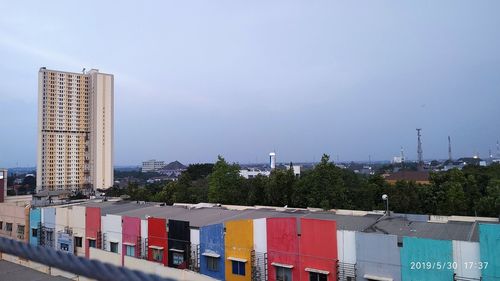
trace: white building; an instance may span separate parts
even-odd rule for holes
[[[270,175],[270,171],[262,170],[251,168],[249,169],[244,169],[240,170],[240,176],[241,176],[247,179],[256,177],[256,176],[260,175],[268,177]]]
[[[294,175],[297,177],[299,177],[301,173],[301,166],[299,165],[293,165],[292,167]],[[286,169],[289,170],[290,168],[290,166],[286,166]]]
[[[148,172],[158,171],[159,170],[165,166],[165,162],[163,161],[158,161],[154,159],[153,159],[151,160],[150,160],[142,162],[142,171],[143,173]]]
[[[97,189],[111,188],[113,184],[113,112],[114,76],[110,74],[105,74],[93,69],[87,72],[77,73],[49,70],[42,66],[39,71],[38,104],[37,191],[46,190],[81,190],[87,193]]]

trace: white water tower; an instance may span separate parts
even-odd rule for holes
[[[269,161],[271,169],[274,170],[276,167],[276,154],[275,152],[271,152],[270,154],[269,152]]]

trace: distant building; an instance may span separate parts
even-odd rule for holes
[[[268,177],[269,176],[271,172],[267,170],[261,170],[253,168],[247,168],[249,169],[244,169],[240,170],[240,176],[241,176],[247,179],[253,178],[259,175]]]
[[[301,166],[299,165],[293,165],[292,167],[294,175],[297,177],[299,177],[301,173]],[[286,169],[289,170],[290,168],[290,166],[286,166]]]
[[[37,192],[44,190],[63,190],[91,192],[96,189],[105,189],[113,186],[113,109],[114,75],[102,73],[94,69],[87,72],[77,73],[45,69],[47,68],[41,67],[38,74],[38,125],[37,188]]]
[[[366,175],[374,175],[375,173],[374,169],[370,166],[364,166],[360,169],[356,169],[355,168],[354,173]]]
[[[419,184],[428,184],[430,183],[429,172],[425,171],[399,171],[397,172],[389,175],[385,177],[385,180],[390,184],[394,184],[398,181],[413,181]]]
[[[142,170],[141,170],[143,173],[148,172],[154,172],[158,171],[164,167],[165,166],[165,162],[163,161],[158,161],[154,159],[153,159],[151,160],[150,160],[142,162]]]
[[[165,175],[168,179],[172,180],[176,180],[182,173],[184,171],[188,168],[187,167],[178,161],[175,161],[168,164],[161,168],[158,172],[163,175]]]
[[[404,162],[404,157],[400,156],[395,156],[394,155],[393,160],[392,162],[395,164],[400,164]]]

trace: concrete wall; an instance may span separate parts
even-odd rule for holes
[[[337,230],[337,236],[338,256],[339,262],[354,264],[356,263],[356,232],[354,231],[341,230]]]
[[[267,227],[266,218],[262,218],[260,219],[254,219],[253,222],[254,227],[253,228],[253,235],[254,237],[253,242],[253,246],[255,253],[255,260],[254,265],[256,269],[258,275],[254,278],[261,281],[266,281],[265,278],[266,277],[265,273],[267,269],[266,266],[265,255],[267,252]]]
[[[44,234],[45,238],[44,239],[44,243],[46,246],[50,246],[54,247],[55,245],[55,237],[56,215],[56,208],[42,208],[41,211],[41,221],[45,229],[46,233]]]
[[[488,265],[482,267],[482,276],[484,281],[496,281],[500,280],[500,224],[479,224],[479,228],[480,258],[483,263],[487,261]]]
[[[391,278],[395,281],[401,281],[401,272],[400,249],[397,244],[397,236],[380,234],[357,232],[355,236],[356,240],[355,249],[356,247],[356,280],[360,281],[368,280],[363,276],[367,275],[371,275],[380,277]]]
[[[102,250],[95,248],[90,248],[89,253],[89,258],[91,259],[100,260],[98,261],[109,263],[116,266],[122,266],[122,258],[120,254],[118,254]]]
[[[69,213],[68,208],[57,208],[56,212],[55,213],[55,229],[56,233],[62,231],[64,231],[65,226],[68,226],[69,224],[68,220]]]
[[[3,227],[0,231],[0,236],[8,237],[17,240],[28,241],[29,237],[28,235],[29,225],[29,207],[26,211],[24,204],[19,205],[15,203],[0,203],[0,219],[3,223]],[[24,239],[18,238],[18,226],[25,226]],[[6,224],[11,222],[12,226],[12,231],[6,231]]]
[[[41,215],[42,222],[46,228],[55,228],[56,220],[56,208],[42,208]]]
[[[148,235],[148,220],[146,219],[141,219],[141,226],[140,230],[141,236],[141,240],[144,241],[147,239]],[[141,247],[141,256],[143,257],[147,257],[148,253],[148,249],[146,243],[143,243],[143,247]]]
[[[266,218],[261,218],[263,219],[254,219],[254,235],[254,250],[257,252],[263,253],[267,253],[267,231]]]
[[[114,79],[113,75],[101,73],[91,70],[91,75],[94,88],[94,92],[92,96],[91,121],[91,128],[92,132],[91,139],[91,147],[90,151],[92,163],[92,179],[94,188],[108,188],[113,186],[113,142],[114,134],[113,130],[114,100]]]
[[[199,245],[200,243],[200,230],[198,229],[191,228],[190,231],[190,239],[192,244]]]
[[[105,238],[103,241],[103,250],[111,251],[111,243],[118,243],[117,251],[118,255],[122,253],[122,216],[108,214],[101,217],[102,225],[102,232]]]
[[[452,241],[453,251],[453,255],[454,267],[456,267],[454,271],[457,277],[471,278],[475,278],[479,279],[481,275],[481,271],[479,268],[475,268],[471,265],[475,264],[480,261],[479,243],[475,242],[459,241]]]
[[[204,226],[200,228],[200,272],[204,274],[220,280],[225,280],[225,258],[224,235],[224,224],[215,224],[213,225]],[[217,271],[212,271],[208,269],[207,262],[207,258],[203,253],[210,254],[215,254],[220,256],[217,260],[218,262]]]
[[[85,237],[85,220],[86,208],[82,206],[73,206],[69,209],[68,216],[68,220],[69,226],[73,233],[73,237],[80,237],[82,240],[82,247],[75,247],[75,253],[79,256],[85,256],[85,249],[84,245]]]
[[[171,278],[178,281],[216,281],[217,279],[212,278],[208,276],[196,273],[192,271],[173,268],[163,266],[157,263],[145,260],[135,258],[126,256],[124,258],[124,266],[130,269],[137,270],[147,273],[154,274],[164,278]]]
[[[401,271],[403,280],[425,280],[430,281],[453,280],[453,267],[447,267],[446,264],[453,264],[452,242],[448,240],[438,240],[410,237],[403,237],[403,247],[401,250]]]

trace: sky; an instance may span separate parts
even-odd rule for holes
[[[178,160],[183,163],[214,162],[219,154],[233,163],[267,162],[269,152],[276,151],[278,161],[289,162],[318,161],[325,152],[335,161],[391,160],[403,148],[408,159],[417,159],[416,128],[422,128],[424,159],[446,159],[448,154],[447,135],[451,136],[454,157],[478,155],[486,158],[489,148],[495,153],[500,131],[500,1],[463,1],[459,0],[429,1],[217,1],[3,1],[0,10],[0,117],[3,126],[0,135],[0,167],[34,166],[36,162],[38,71],[40,67],[74,72],[94,68],[115,76],[114,147],[115,165],[137,165],[146,159]]]

